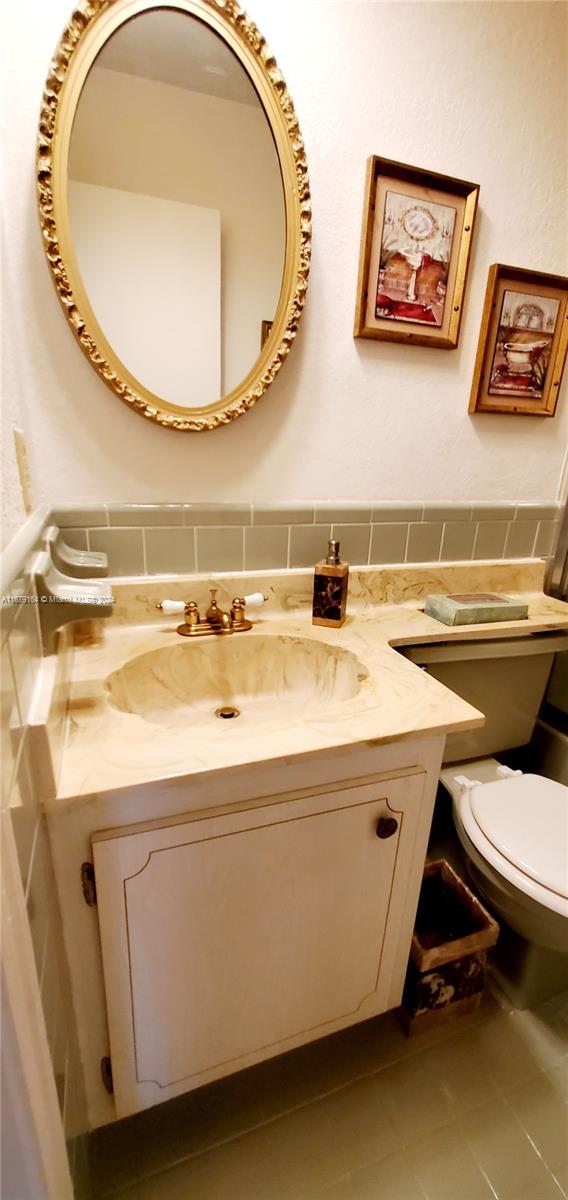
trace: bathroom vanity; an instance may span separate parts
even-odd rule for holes
[[[400,1001],[446,733],[481,726],[484,716],[398,653],[392,645],[447,640],[457,633],[423,615],[418,595],[434,581],[402,569],[352,573],[349,619],[339,632],[312,627],[308,572],[245,580],[247,588],[269,591],[267,608],[248,633],[189,642],[154,607],[164,594],[206,594],[207,580],[118,584],[114,615],[101,634],[76,645],[70,667],[66,736],[57,788],[46,802],[92,1127],[130,1114],[262,1060],[390,1009]],[[568,626],[565,606],[542,595],[532,603],[529,622],[509,622],[510,636]],[[439,568],[436,585],[471,588],[476,566]],[[483,586],[512,590],[515,567],[499,563]],[[214,710],[230,702],[241,711],[238,719],[218,720]],[[243,577],[222,582],[225,596],[243,590]],[[456,631],[460,637],[488,637],[489,627]],[[47,750],[54,725],[53,714],[43,727]]]

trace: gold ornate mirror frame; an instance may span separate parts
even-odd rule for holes
[[[135,412],[164,427],[184,431],[198,432],[218,428],[245,414],[272,384],[294,342],[306,294],[311,248],[311,204],[305,149],[292,101],[275,60],[258,29],[234,0],[83,0],[73,12],[52,61],[42,101],[37,154],[37,184],[41,232],[52,279],[70,327],[84,354],[106,385]],[[155,7],[174,9],[198,18],[223,39],[240,61],[258,93],[276,145],[282,177],[285,203],[286,246],[282,286],[272,329],[254,365],[239,386],[213,404],[202,408],[184,408],[168,403],[146,389],[129,373],[106,339],[94,315],[83,286],[72,244],[67,198],[67,170],[72,126],[83,83],[96,57],[110,36],[127,20]]]

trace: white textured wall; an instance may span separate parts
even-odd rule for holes
[[[260,348],[261,320],[274,318],[280,293],[285,239],[283,194],[278,161],[268,123],[262,109],[103,68],[91,71],[83,91],[71,143],[71,171],[75,179],[220,211],[222,264],[221,277],[222,369],[226,393],[245,377]],[[165,282],[158,303],[166,323],[176,302]],[[182,338],[179,355],[183,361],[189,351]],[[198,405],[212,402],[203,398],[193,402]],[[189,146],[196,148],[194,157],[188,151]]]
[[[220,394],[221,364],[221,236],[219,211],[150,195],[70,180],[68,190],[70,223],[81,278],[94,313],[105,336],[123,364],[146,387],[172,404],[196,406],[215,402]],[[162,289],[168,304],[155,300]]]
[[[4,322],[0,352],[0,549],[4,549],[25,519],[25,514],[15,451],[13,431],[21,426],[19,381],[14,372],[14,355],[9,351]],[[2,270],[2,312],[6,313],[11,302],[5,249],[4,212],[0,216],[0,262]]]
[[[250,0],[250,11],[274,49],[297,107],[308,151],[314,210],[313,265],[307,307],[295,350],[268,394],[246,418],[214,434],[182,435],[156,429],[124,408],[94,375],[72,339],[52,291],[37,232],[33,177],[33,158],[37,112],[50,53],[71,6],[68,0],[33,1],[7,10],[8,85],[11,95],[6,156],[10,182],[7,226],[13,303],[7,314],[8,353],[16,363],[38,500],[326,499],[330,498],[551,500],[555,498],[568,431],[567,381],[556,420],[468,415],[467,406],[488,266],[493,260],[562,273],[567,271],[565,3],[431,2],[336,0]],[[459,350],[451,352],[353,340],[352,331],[365,161],[371,152],[481,182],[481,209]]]

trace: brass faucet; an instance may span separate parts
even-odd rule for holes
[[[184,622],[177,627],[178,634],[188,637],[231,634],[251,629],[253,624],[245,615],[247,600],[263,601],[268,598],[260,593],[250,597],[238,597],[233,600],[230,611],[226,612],[219,607],[216,599],[217,589],[210,589],[210,602],[204,617],[200,616],[198,606],[195,601],[182,602],[172,601],[162,601],[156,605],[157,609],[170,613],[184,611]]]

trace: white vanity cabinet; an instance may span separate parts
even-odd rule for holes
[[[126,1116],[216,1078],[385,1010],[399,1000],[421,871],[412,870],[426,772],[418,767],[389,779],[368,779],[266,799],[217,814],[206,812],[95,833],[92,838],[115,1100],[117,1116]]]

